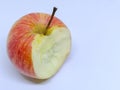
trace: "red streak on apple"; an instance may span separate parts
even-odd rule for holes
[[[31,54],[33,53],[31,53],[32,47],[32,42],[34,38],[36,33],[33,32],[33,30],[36,26],[37,25],[44,25],[42,26],[46,27],[49,21],[51,16],[47,14],[39,13],[32,13],[24,16],[14,24],[9,34],[7,44],[8,52],[8,56],[9,54],[10,59],[15,66],[24,74],[28,76],[35,77],[35,73],[33,67]],[[54,17],[49,27],[50,29],[52,26],[63,27],[67,27],[59,20],[57,19],[59,18]]]
[[[25,27],[21,24],[20,26],[16,25],[12,30],[12,32],[10,36],[9,37],[8,44],[9,42],[8,46],[8,50],[9,56],[10,57],[12,61],[22,73],[34,76],[34,72],[31,58],[31,45],[34,35],[30,34],[26,28],[25,30]]]

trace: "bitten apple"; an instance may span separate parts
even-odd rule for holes
[[[20,18],[12,27],[9,33],[7,41],[7,47],[8,55],[13,64],[17,67],[20,72],[25,75],[34,78],[41,79],[45,79],[49,78],[55,74],[60,68],[63,64],[70,52],[71,44],[71,37],[70,32],[66,26],[61,20],[54,16],[55,12],[58,9],[54,7],[52,15],[47,14],[43,13],[31,13]]]

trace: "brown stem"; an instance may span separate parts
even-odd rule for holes
[[[53,7],[53,11],[49,21],[46,28],[45,33],[46,35],[47,30],[49,27],[52,21],[56,11],[57,11],[57,8],[55,7]]]

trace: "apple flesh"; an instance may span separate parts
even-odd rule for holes
[[[42,79],[46,79],[52,77],[60,68],[63,64],[70,52],[71,42],[71,37],[70,32],[66,26],[61,20],[54,16],[49,26],[46,31],[46,27],[51,17],[51,15],[43,13],[31,13],[22,17],[14,24],[9,33],[7,43],[7,47],[8,55],[13,64],[17,67],[20,72],[25,75],[33,78]]]

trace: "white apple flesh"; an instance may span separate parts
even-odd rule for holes
[[[71,44],[70,38],[70,34],[68,30],[69,29],[63,28],[54,28],[50,35],[46,36],[37,35],[34,40],[32,44],[32,57],[34,69],[36,73],[37,77],[42,78],[48,78],[55,74],[61,66],[68,55],[70,51],[70,42]]]

